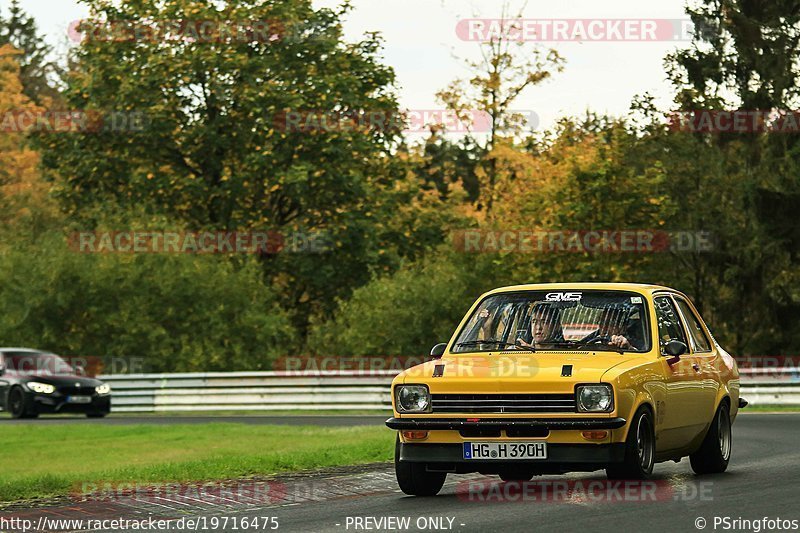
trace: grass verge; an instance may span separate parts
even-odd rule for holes
[[[134,425],[126,426],[70,424],[41,427],[34,425],[3,426],[3,452],[0,456],[0,501],[9,502],[64,495],[80,491],[85,484],[184,482],[234,479],[334,466],[362,464],[390,460],[393,456],[394,432],[386,428],[368,426],[335,428],[300,426],[254,425],[223,423],[211,423],[199,425]]]

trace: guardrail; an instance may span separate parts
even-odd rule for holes
[[[741,396],[746,398],[752,405],[771,405],[800,406],[800,369],[793,367],[783,368],[777,367],[775,368],[740,368],[741,384]]]
[[[391,409],[390,385],[396,371],[374,371],[366,375],[362,372],[325,372],[307,373],[270,371],[261,372],[116,375],[98,377],[112,386],[112,411],[117,412],[245,411],[304,410],[356,410]]]
[[[112,386],[112,408],[114,412],[171,412],[216,411],[337,410],[389,410],[391,406],[390,383],[397,372],[392,370],[366,372],[355,371],[293,372],[251,372],[119,375],[98,376]],[[741,369],[742,383],[741,395],[753,405],[800,405],[800,376],[797,372],[777,373],[772,369]]]

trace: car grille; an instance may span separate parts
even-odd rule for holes
[[[576,412],[576,404],[574,394],[432,394],[432,412],[437,413],[543,413]]]
[[[95,391],[94,387],[88,386],[75,387],[73,386],[62,386],[57,388],[59,392],[64,395],[87,396],[93,395]]]

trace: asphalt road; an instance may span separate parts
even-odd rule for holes
[[[252,521],[277,519],[278,531],[323,532],[368,531],[560,532],[633,531],[765,531],[778,529],[775,524],[732,522],[736,519],[752,520],[775,519],[800,521],[800,509],[797,505],[796,482],[800,467],[800,414],[743,414],[735,423],[732,461],[726,474],[698,477],[691,472],[688,460],[657,464],[653,483],[606,490],[605,478],[600,472],[536,478],[528,485],[505,484],[495,477],[451,475],[440,496],[429,498],[407,497],[398,491],[391,466],[383,464],[322,474],[286,476],[269,482],[241,482],[222,498],[218,492],[210,497],[182,490],[131,499],[117,498],[100,506],[94,501],[51,509],[54,515],[86,517],[89,513],[130,518],[165,517],[203,520],[194,528],[221,531],[242,531],[242,517]],[[49,509],[17,510],[16,515],[34,518]],[[554,502],[552,489],[568,482],[571,492],[560,491]],[[254,528],[250,521],[249,530],[270,531],[270,526]],[[715,524],[715,518],[732,520],[726,529],[724,522]],[[401,520],[408,519],[408,526],[396,527]],[[784,523],[782,529],[791,529],[792,523]],[[592,490],[590,482],[601,482]]]
[[[714,531],[714,517],[760,519],[764,517],[800,520],[800,509],[797,505],[796,485],[800,469],[800,414],[755,414],[740,416],[734,427],[734,446],[731,465],[725,474],[699,477],[692,473],[688,460],[656,464],[657,501],[648,498],[645,491],[634,491],[634,501],[618,501],[611,490],[597,502],[588,498],[557,502],[541,501],[543,492],[532,491],[534,498],[513,497],[524,491],[504,491],[505,485],[498,478],[472,476],[484,484],[485,490],[469,491],[469,482],[459,481],[459,476],[450,476],[444,491],[434,498],[405,497],[390,485],[384,491],[359,497],[280,508],[273,513],[285,531],[347,531],[347,517],[411,516],[415,531],[417,517],[453,517],[453,531],[483,532],[576,531],[698,531],[695,520],[705,518],[705,530]],[[600,472],[592,474],[573,474],[566,477],[572,482],[595,480],[605,481]],[[563,481],[563,477],[534,478],[534,482]],[[715,530],[721,531],[724,524],[720,522]],[[258,512],[249,512],[249,516],[258,516]]]

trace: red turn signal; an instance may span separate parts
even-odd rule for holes
[[[411,431],[402,431],[402,435],[405,440],[422,440],[428,438],[428,431],[422,431],[415,430]]]
[[[588,440],[601,440],[607,438],[608,434],[608,431],[602,430],[597,430],[593,431],[583,431],[582,434],[583,437]]]

